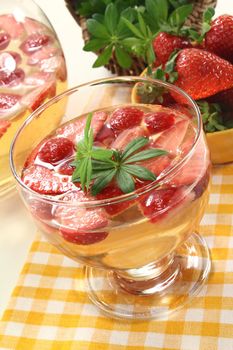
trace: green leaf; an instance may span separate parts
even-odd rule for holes
[[[92,162],[90,157],[87,161],[86,174],[86,184],[85,182],[86,190],[88,190],[89,189],[92,176]]]
[[[148,13],[153,19],[158,25],[160,21],[165,21],[167,20],[168,12],[168,5],[167,0],[146,0],[145,3],[146,9]]]
[[[147,144],[148,144],[149,140],[148,138],[144,137],[139,137],[135,139],[128,143],[124,150],[122,154],[122,156],[121,160],[123,161],[139,149],[143,147]]]
[[[148,35],[147,31],[147,27],[141,14],[140,13],[139,11],[138,14],[138,21],[140,30],[142,34],[146,37]]]
[[[121,168],[117,173],[116,178],[118,187],[121,189],[123,193],[129,193],[134,191],[135,189],[135,184],[132,176]]]
[[[192,13],[193,7],[192,3],[188,5],[185,5],[177,8],[173,11],[168,20],[170,25],[174,28],[180,28],[184,23],[188,16]]]
[[[128,38],[127,38],[123,40],[122,39],[122,43],[121,41],[122,45],[128,49],[132,49],[133,51],[134,47],[142,45],[141,44],[141,39],[139,39],[134,37],[130,37]]]
[[[109,42],[108,40],[100,39],[91,39],[83,48],[84,51],[90,51],[95,52],[101,49],[106,46]]]
[[[127,19],[126,18],[122,18],[122,19],[126,25],[136,37],[143,39],[144,39],[144,37],[138,28]]]
[[[88,158],[84,158],[80,163],[79,169],[79,173],[81,185],[83,191],[85,191],[86,183],[88,162]]]
[[[126,25],[123,19],[124,18],[128,19],[129,21],[133,23],[136,17],[136,13],[135,9],[131,8],[124,9],[121,13],[120,19],[117,28],[117,33],[118,37],[127,38],[125,37],[130,37],[131,33],[131,32],[127,26]]]
[[[94,19],[88,19],[87,22],[87,28],[88,30],[94,37],[102,39],[109,39],[110,37],[110,35],[107,30],[105,26]]]
[[[88,142],[89,132],[91,124],[92,118],[93,117],[92,113],[89,113],[87,117],[84,131],[84,139],[87,143]]]
[[[118,46],[116,46],[115,50],[116,58],[119,64],[122,68],[129,68],[131,66],[132,62],[132,60],[130,56],[125,50]]]
[[[98,13],[94,13],[92,17],[94,19],[104,25],[104,15]]]
[[[116,166],[114,162],[106,162],[94,160],[92,160],[92,167],[93,171],[97,171],[102,170],[111,169]]]
[[[94,149],[93,147],[92,154],[91,153],[92,157],[93,158],[97,160],[103,160],[101,161],[109,160],[111,159],[113,154],[113,150],[101,148],[95,147]]]
[[[107,28],[110,33],[110,34],[114,35],[116,33],[117,29],[118,19],[119,17],[117,9],[115,5],[116,4],[111,3],[106,7],[105,14],[104,18],[105,24]]]
[[[98,177],[95,181],[91,189],[91,194],[95,196],[104,188],[109,184],[115,175],[117,171],[118,170],[114,169],[110,171],[106,173],[106,175]]]
[[[150,149],[142,151],[130,157],[124,162],[125,164],[141,161],[152,158],[167,154],[168,152],[164,150],[158,149],[152,148],[154,149]]]
[[[215,15],[215,11],[214,8],[209,7],[205,12],[204,11],[203,18],[204,22],[210,23],[210,20],[211,22],[213,16]]]
[[[151,43],[147,49],[146,54],[147,62],[148,64],[152,64],[155,60],[155,55],[154,51],[153,46]]]
[[[88,150],[91,151],[93,146],[94,138],[93,129],[91,128],[89,132],[88,141]]]
[[[110,46],[106,47],[104,51],[102,52],[94,63],[93,66],[93,68],[96,68],[104,65],[108,63],[111,57],[112,53],[112,45],[108,45]]]
[[[152,181],[156,180],[156,176],[148,169],[142,166],[137,165],[133,165],[129,164],[130,165],[123,165],[122,168],[127,172],[137,177],[138,178],[146,180],[150,180]]]

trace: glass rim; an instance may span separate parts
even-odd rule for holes
[[[21,126],[17,131],[11,143],[9,155],[10,155],[9,159],[11,171],[18,184],[25,190],[41,201],[53,204],[61,204],[65,206],[96,207],[105,206],[111,204],[116,204],[127,201],[133,200],[160,186],[167,178],[177,172],[186,162],[192,154],[201,135],[202,128],[201,115],[199,108],[195,101],[183,90],[169,83],[147,77],[127,76],[122,76],[120,77],[112,77],[99,79],[77,85],[50,99],[50,100],[43,104],[30,114]],[[192,107],[197,118],[197,132],[192,145],[187,154],[175,164],[172,168],[167,171],[160,177],[148,184],[132,192],[110,198],[102,199],[98,199],[83,201],[74,200],[70,201],[65,201],[60,198],[70,194],[76,190],[72,189],[59,195],[59,198],[54,198],[50,195],[41,194],[29,188],[21,179],[18,175],[15,167],[13,158],[14,148],[21,133],[25,127],[29,125],[31,121],[49,107],[63,98],[68,96],[76,92],[80,89],[85,87],[99,85],[107,83],[123,83],[132,82],[138,83],[143,82],[148,82],[161,85],[183,96]]]

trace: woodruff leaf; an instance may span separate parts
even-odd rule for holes
[[[124,150],[122,154],[122,161],[129,157],[129,156],[135,152],[139,149],[143,147],[147,144],[148,144],[149,140],[148,138],[144,137],[141,137],[137,138],[128,143]]]
[[[116,58],[119,64],[122,68],[129,68],[131,66],[132,62],[132,60],[129,54],[123,49],[119,46],[117,45],[115,49]]]
[[[117,172],[116,177],[118,187],[122,190],[123,193],[129,193],[134,191],[135,189],[135,184],[132,176],[123,169],[122,168]]]
[[[94,37],[102,39],[107,39],[111,36],[110,35],[105,26],[97,21],[98,20],[92,19],[88,19],[87,22],[87,26],[88,30]]]
[[[128,158],[127,159],[124,163],[126,164],[140,161],[148,159],[159,156],[167,154],[168,152],[164,150],[158,149],[148,149],[135,154]]]
[[[156,176],[148,169],[142,166],[137,165],[133,165],[129,164],[127,165],[123,165],[122,168],[127,172],[141,179],[153,181],[156,180]]]
[[[109,46],[105,48],[105,49],[99,56],[96,60],[93,65],[93,68],[96,68],[104,65],[108,63],[111,57],[112,51],[112,45],[109,45]]]
[[[117,171],[118,170],[115,169],[111,170],[106,174],[103,176],[99,176],[95,181],[91,189],[91,194],[95,196],[104,188],[109,184],[115,175]]]

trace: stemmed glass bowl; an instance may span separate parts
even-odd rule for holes
[[[210,271],[210,256],[205,240],[196,232],[208,201],[208,189],[210,170],[209,154],[202,128],[201,117],[197,105],[186,93],[169,84],[147,78],[131,77],[119,77],[94,81],[75,87],[56,97],[40,107],[28,118],[16,134],[11,147],[10,156],[11,169],[16,180],[19,192],[27,208],[32,215],[40,231],[49,242],[70,258],[85,265],[84,271],[87,290],[90,298],[100,309],[111,317],[133,319],[161,319],[184,306],[194,296],[199,292]],[[187,133],[186,140],[179,146],[186,151],[180,154],[167,170],[154,181],[139,187],[133,192],[104,199],[81,200],[76,198],[72,190],[57,196],[50,196],[38,193],[26,186],[21,177],[25,162],[32,150],[46,137],[56,131],[53,121],[57,111],[67,105],[66,111],[60,123],[60,128],[78,117],[93,111],[112,108],[121,105],[134,105],[131,101],[131,92],[135,85],[146,94],[156,90],[164,94],[157,102],[179,111],[188,119],[192,134]],[[87,218],[92,217],[94,222],[99,220],[104,212],[107,216],[107,224],[86,228],[81,232],[77,232],[77,226]],[[138,99],[137,108],[154,108],[155,101],[144,103]],[[69,239],[69,234],[74,237],[86,237],[83,241]],[[32,129],[38,131],[33,138],[29,137]],[[28,140],[26,149],[22,147],[26,138]],[[111,217],[112,212],[118,210],[119,214]],[[158,206],[158,199],[162,200]]]

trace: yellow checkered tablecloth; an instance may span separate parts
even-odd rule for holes
[[[0,333],[0,349],[25,350],[147,350],[155,349],[198,350],[233,350],[233,181],[233,164],[221,167],[215,168],[213,172],[211,193],[209,204],[202,222],[200,230],[206,239],[211,250],[212,260],[212,272],[208,282],[203,289],[200,295],[195,298],[191,304],[168,320],[139,322],[119,321],[110,319],[101,314],[89,300],[83,287],[82,278],[82,267],[65,257],[49,244],[40,238],[33,243],[29,255],[13,293],[9,304],[3,316]]]

